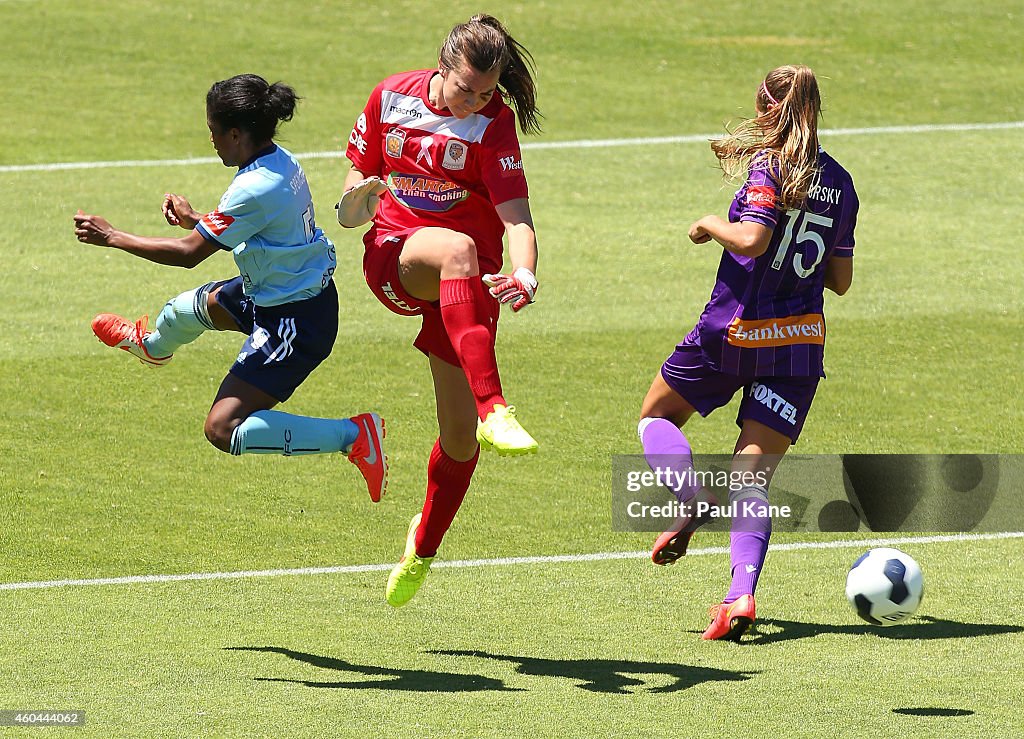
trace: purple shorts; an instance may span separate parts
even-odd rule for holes
[[[736,421],[739,427],[745,419],[754,420],[788,437],[795,445],[802,429],[820,378],[816,376],[798,377],[775,376],[771,377],[756,377],[725,374],[710,367],[698,344],[681,343],[662,366],[661,373],[666,383],[704,417],[730,402],[737,390],[744,390]]]

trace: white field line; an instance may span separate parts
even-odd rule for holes
[[[225,572],[130,576],[106,578],[57,580],[13,583],[0,583],[0,591],[78,586],[82,587],[95,586],[161,583],[184,581],[220,580],[332,574],[348,574],[390,571],[393,563],[341,566]],[[873,547],[954,542],[959,543],[975,541],[1024,538],[1024,532],[1003,532],[999,533],[930,535],[870,539],[851,539],[820,542],[799,542],[770,545],[770,552],[824,549],[869,548]],[[436,561],[433,568],[463,568],[587,562],[646,558],[650,554],[646,551],[633,551],[567,555],[536,556],[466,560]],[[728,554],[729,550],[725,546],[688,550],[687,557]]]
[[[0,165],[0,173],[40,172],[108,168],[129,168],[159,166],[183,166],[220,163],[219,157],[208,156],[178,159],[43,163],[23,165]],[[943,132],[986,131],[1024,128],[1024,121],[989,123],[933,124],[855,128],[823,129],[818,132],[822,137]],[[704,143],[712,139],[720,137],[722,133],[671,136],[544,142],[525,142],[521,148],[525,150],[595,148],[673,144]],[[339,159],[344,157],[344,150],[300,153],[295,155],[298,159]]]

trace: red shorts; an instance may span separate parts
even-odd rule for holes
[[[403,288],[399,274],[399,256],[407,238],[417,231],[418,227],[383,233],[379,233],[372,227],[364,237],[365,251],[363,261],[364,276],[369,287],[380,302],[394,313],[405,316],[422,315],[422,325],[413,345],[426,355],[433,355],[452,365],[461,366],[443,323],[439,301],[426,301],[411,296]],[[489,326],[493,337],[496,333],[500,304],[495,300],[488,300],[485,307],[489,312]]]

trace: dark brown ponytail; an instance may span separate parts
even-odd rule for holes
[[[497,19],[489,15],[482,14],[474,16],[467,22],[454,27],[442,45],[439,54],[440,64],[449,69],[456,69],[464,59],[474,70],[488,72],[500,68],[499,87],[516,112],[520,127],[524,133],[539,133],[541,129],[539,121],[540,115],[536,105],[536,90],[533,76],[534,64],[531,54],[514,39]]]

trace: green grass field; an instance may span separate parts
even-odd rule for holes
[[[158,211],[164,191],[182,192],[200,209],[213,207],[232,174],[217,163],[25,169],[54,163],[211,157],[202,104],[210,82],[249,70],[293,84],[305,99],[280,141],[295,152],[339,152],[372,86],[390,72],[430,65],[446,29],[483,7],[281,2],[177,4],[0,0],[0,44],[10,132],[0,159],[0,425],[0,583],[374,565],[363,571],[0,590],[0,709],[85,709],[88,723],[75,736],[643,736],[733,734],[755,737],[1017,735],[1022,727],[1015,705],[1024,662],[1020,604],[1021,538],[901,544],[925,569],[927,598],[915,619],[884,631],[860,623],[843,598],[844,574],[863,544],[772,551],[758,591],[758,630],[742,645],[701,642],[706,610],[727,588],[728,555],[711,549],[663,571],[638,556],[653,538],[610,529],[610,456],[639,452],[634,429],[641,399],[661,362],[698,316],[713,282],[719,251],[686,240],[689,222],[708,212],[724,213],[730,198],[704,142],[578,148],[577,141],[710,134],[749,111],[760,76],[780,63],[809,63],[822,81],[826,129],[864,129],[822,136],[823,145],[853,172],[861,202],[854,286],[845,298],[829,298],[827,372],[799,446],[800,453],[1019,453],[1024,445],[1024,405],[1016,388],[1024,345],[1021,126],[958,131],[955,125],[1024,122],[1024,28],[1018,2],[784,3],[770,7],[647,0],[619,7],[576,0],[488,5],[536,57],[546,142],[567,146],[524,151],[541,248],[539,302],[521,314],[503,316],[498,349],[506,392],[543,448],[534,459],[482,459],[471,492],[442,548],[440,562],[621,552],[621,558],[438,567],[410,606],[395,612],[382,601],[387,569],[399,556],[408,519],[421,506],[427,456],[436,434],[428,367],[409,345],[418,325],[377,305],[361,278],[359,234],[336,226],[332,209],[347,167],[337,158],[304,159],[322,226],[338,246],[343,329],[334,353],[284,407],[294,413],[342,417],[373,407],[388,419],[392,490],[380,505],[369,504],[356,471],[343,458],[229,458],[204,441],[201,421],[241,341],[238,335],[205,335],[161,371],[150,371],[100,346],[87,325],[97,311],[153,315],[168,297],[236,269],[224,254],[188,273],[75,242],[70,218],[77,208],[105,215],[118,227],[155,235],[169,232]],[[728,452],[735,440],[734,405],[686,428],[699,452]],[[873,534],[776,535],[773,544],[826,543]],[[698,548],[725,546],[724,533],[696,538]]]

